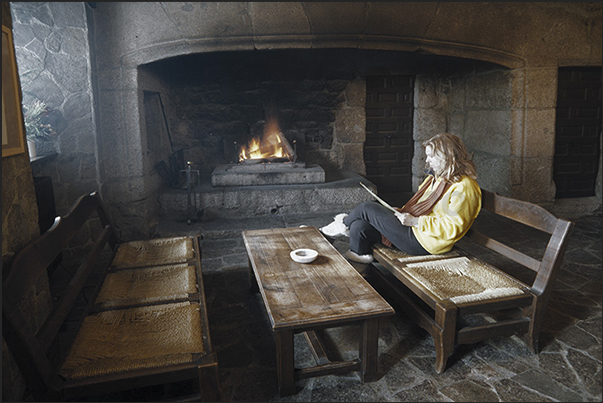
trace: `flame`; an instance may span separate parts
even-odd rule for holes
[[[293,154],[290,146],[280,130],[278,124],[275,120],[269,120],[264,127],[264,133],[262,139],[258,136],[251,139],[247,144],[242,146],[239,155],[239,161],[250,159],[283,158],[287,158],[293,161]]]

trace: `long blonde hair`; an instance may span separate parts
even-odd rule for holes
[[[440,133],[422,143],[423,147],[431,146],[435,155],[443,159],[445,163],[445,167],[442,172],[435,172],[436,176],[442,177],[452,182],[459,182],[463,176],[467,176],[477,180],[477,175],[475,166],[467,149],[462,140],[456,135],[449,133]]]

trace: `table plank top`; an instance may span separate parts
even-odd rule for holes
[[[360,274],[324,237],[315,227],[301,227],[299,228],[281,228],[261,230],[243,231],[242,235],[254,273],[274,330],[285,329],[302,329],[314,325],[330,325],[394,314],[394,309],[372,287]],[[290,252],[302,248],[315,249],[319,256],[311,263],[302,264],[291,259]]]

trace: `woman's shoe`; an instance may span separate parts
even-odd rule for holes
[[[343,213],[334,216],[334,221],[330,224],[319,229],[325,235],[332,237],[344,235],[349,237],[349,228],[343,223],[343,219],[349,214]]]
[[[372,255],[371,254],[363,255],[359,255],[351,250],[347,250],[349,251],[345,252],[345,257],[350,260],[354,262],[366,264],[371,263],[374,259]]]

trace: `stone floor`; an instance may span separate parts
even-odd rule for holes
[[[435,353],[432,338],[397,309],[397,314],[380,321],[379,362],[380,379],[363,385],[357,372],[341,375],[332,375],[298,381],[296,395],[281,398],[278,394],[273,335],[260,295],[249,292],[247,257],[241,236],[242,230],[306,225],[320,227],[331,222],[334,214],[320,214],[232,219],[214,219],[186,224],[186,220],[161,223],[157,228],[157,235],[164,236],[187,233],[202,233],[202,262],[212,341],[218,356],[224,401],[296,401],[319,402],[354,401],[380,402],[407,401],[524,401],[602,401],[601,345],[602,325],[602,215],[600,210],[572,220],[577,222],[549,305],[540,339],[540,351],[538,355],[531,354],[525,343],[519,337],[499,338],[459,348],[448,361],[447,370],[441,374],[434,372]],[[357,347],[357,327],[350,326],[331,330],[327,334],[334,353],[345,359],[353,358]],[[514,239],[520,245],[532,247],[532,235],[488,221],[488,217],[480,216],[476,224],[488,226]],[[295,341],[297,368],[314,364],[302,334],[297,334]],[[347,238],[341,237],[334,240],[335,247],[341,252],[347,251]]]

